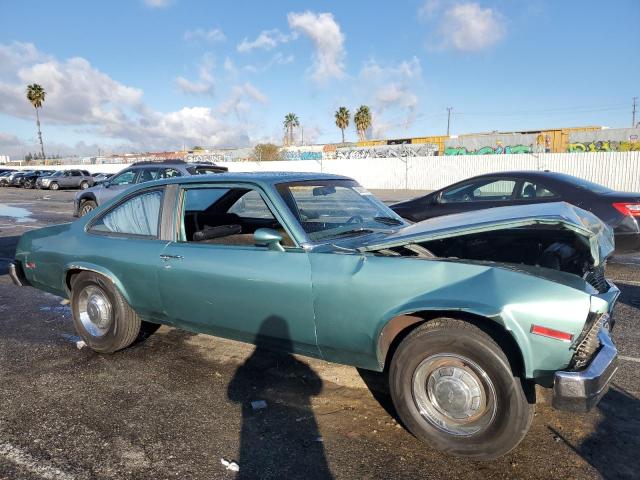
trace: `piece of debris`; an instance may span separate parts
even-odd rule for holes
[[[314,440],[317,442],[323,443],[322,442],[324,441],[322,437],[318,437]]]
[[[60,301],[60,305],[67,305],[71,302],[67,299],[63,299]]]
[[[76,346],[79,350],[86,346],[86,344],[83,340],[79,340],[76,342]]]
[[[267,408],[267,404],[266,401],[262,400],[258,400],[254,401],[251,401],[251,405],[253,410],[258,410],[265,409]]]
[[[221,463],[226,469],[231,471],[238,472],[239,470],[239,465],[235,462],[233,461],[229,461],[223,458],[221,458]]]

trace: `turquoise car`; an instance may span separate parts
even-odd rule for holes
[[[604,277],[605,261],[614,249],[612,230],[591,214],[565,203],[505,207],[441,217],[414,224],[407,223],[351,178],[323,174],[279,173],[224,173],[213,176],[183,177],[140,184],[74,222],[30,231],[21,237],[10,273],[17,285],[28,285],[70,299],[75,327],[88,346],[98,352],[113,353],[130,345],[143,332],[151,332],[160,324],[271,347],[375,371],[386,372],[394,405],[403,424],[417,437],[450,454],[488,460],[502,455],[516,447],[528,430],[534,414],[536,384],[553,390],[553,405],[560,410],[587,411],[603,396],[616,369],[616,349],[610,339],[611,313],[620,291]]]

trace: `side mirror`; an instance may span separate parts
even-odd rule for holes
[[[280,243],[284,238],[276,231],[272,229],[268,228],[258,228],[254,233],[254,240],[256,244],[261,245],[265,245],[271,250],[284,252],[285,250]]]

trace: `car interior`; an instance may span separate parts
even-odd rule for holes
[[[195,188],[184,190],[183,203],[182,241],[224,245],[238,245],[255,246],[253,233],[260,228],[270,228],[276,230],[283,238],[281,244],[285,247],[295,246],[293,241],[256,190],[244,188]]]

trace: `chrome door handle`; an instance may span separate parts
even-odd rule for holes
[[[172,259],[178,260],[182,260],[183,258],[183,256],[177,255],[171,255],[161,254],[160,257],[163,261],[168,261]]]

